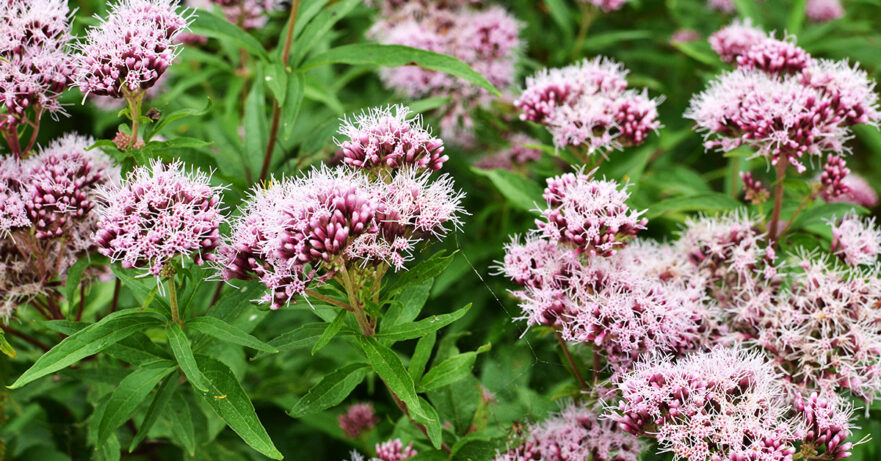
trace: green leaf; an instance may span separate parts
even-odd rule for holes
[[[797,216],[792,229],[800,229],[818,224],[825,224],[826,221],[842,217],[847,214],[852,214],[864,215],[869,213],[869,210],[861,206],[855,204],[839,202],[823,203],[817,204],[811,208],[804,211]]]
[[[669,212],[692,211],[711,211],[730,210],[740,207],[741,203],[729,196],[721,193],[709,192],[690,196],[670,198],[656,203],[650,206],[646,215],[647,218],[652,219]]]
[[[432,332],[422,337],[422,338],[418,341],[409,364],[409,372],[412,377],[417,378],[422,377],[436,342],[437,332]]]
[[[754,24],[760,26],[762,25],[761,16],[758,9],[758,5],[756,4],[756,0],[734,0],[734,4],[737,11],[742,18],[749,18],[753,20]]]
[[[199,356],[198,360],[199,368],[208,379],[210,388],[209,392],[201,395],[204,400],[220,418],[250,446],[262,454],[273,459],[283,459],[282,455],[276,448],[260,421],[248,396],[230,369],[224,364],[209,357]]]
[[[287,75],[284,66],[281,62],[275,61],[266,66],[266,74],[264,78],[265,85],[270,91],[278,103],[279,107],[283,107],[285,102],[287,89]]]
[[[375,65],[390,67],[396,67],[410,65],[417,65],[426,69],[442,72],[465,80],[489,91],[493,94],[500,97],[500,93],[488,80],[461,61],[453,57],[424,50],[398,45],[387,45],[368,43],[346,45],[328,50],[312,57],[303,64],[304,70],[328,64]]]
[[[540,203],[544,202],[541,189],[535,182],[528,179],[511,171],[500,169],[487,170],[474,167],[470,170],[478,175],[489,178],[490,180],[499,191],[511,204],[520,209],[527,211],[532,211],[536,209]]]
[[[286,141],[290,140],[301,108],[304,95],[305,82],[303,72],[296,71],[290,74],[287,78],[286,103],[282,108],[281,123],[281,138]]]
[[[614,45],[619,45],[626,41],[632,40],[649,39],[652,37],[652,32],[647,30],[625,30],[621,31],[615,31],[592,35],[585,40],[583,44],[583,49],[591,50],[595,50]]]
[[[259,351],[271,353],[278,353],[277,349],[242,330],[241,329],[218,318],[208,316],[204,317],[200,317],[187,321],[185,327],[229,343],[237,344],[243,346]]]
[[[710,66],[718,67],[722,64],[720,58],[705,47],[694,42],[688,42],[672,41],[671,45],[687,56],[697,61]]]
[[[149,125],[145,133],[145,139],[149,142],[153,135],[160,132],[164,127],[173,122],[180,119],[191,116],[200,116],[208,113],[212,106],[212,102],[209,98],[203,108],[183,108],[168,114],[159,119],[159,121],[152,125]]]
[[[463,317],[471,307],[471,302],[469,304],[458,310],[452,313],[437,315],[415,322],[398,325],[385,329],[380,333],[375,336],[379,339],[397,341],[419,338],[436,331],[450,324]]]
[[[195,430],[188,402],[182,393],[177,393],[173,395],[172,406],[165,409],[174,415],[170,418],[172,423],[172,431],[174,439],[183,445],[190,457],[194,457],[196,444],[195,437]]]
[[[785,32],[794,36],[799,34],[804,23],[805,15],[806,0],[793,0],[787,24],[787,28]]]
[[[179,325],[175,323],[170,323],[166,329],[168,342],[178,363],[191,385],[204,393],[208,390],[209,384],[200,372],[195,359],[188,339]]]
[[[320,322],[315,322],[303,325],[291,331],[284,333],[269,341],[269,344],[280,352],[286,352],[302,348],[308,347],[315,344],[327,328],[328,324]],[[261,358],[267,354],[261,353],[256,356],[255,359]]]
[[[399,275],[395,281],[386,291],[384,295],[386,300],[392,298],[402,291],[410,287],[434,278],[445,270],[453,260],[454,254],[446,255],[444,251],[439,251],[414,267]]]
[[[407,103],[413,113],[425,113],[444,106],[450,101],[450,97],[431,97]]]
[[[414,382],[396,353],[386,346],[378,342],[375,338],[359,336],[358,341],[368,361],[373,369],[399,399],[405,403],[412,417],[417,418],[428,418],[422,411],[415,389]]]
[[[175,392],[178,386],[177,379],[167,379],[162,383],[153,399],[141,424],[136,435],[132,440],[129,447],[129,453],[133,452],[136,447],[144,440],[166,406]]]
[[[574,24],[573,20],[576,16],[569,8],[565,1],[561,0],[545,0],[544,3],[547,7],[549,14],[554,21],[560,28],[562,32],[562,36],[568,38],[575,37]]]
[[[309,389],[307,393],[289,410],[288,414],[297,418],[312,414],[335,406],[342,402],[363,380],[369,368],[365,363],[354,363],[338,369],[325,376],[321,381]]]
[[[119,385],[111,394],[98,427],[98,433],[97,446],[101,446],[114,431],[127,420],[157,384],[176,369],[173,361],[159,361],[140,366],[122,380]]]
[[[433,367],[422,377],[417,388],[419,392],[425,392],[441,388],[456,382],[470,375],[478,354],[488,349],[486,345],[476,351],[464,353],[450,357]]]
[[[432,444],[436,449],[440,449],[443,441],[442,434],[442,428],[439,416],[436,410],[428,401],[421,397],[419,399],[422,412],[427,416],[424,418],[413,417],[416,421],[421,423],[425,426],[428,437]]]
[[[245,132],[244,147],[244,155],[252,171],[259,171],[268,141],[268,133],[265,94],[261,76],[262,72],[258,70],[258,74],[253,83],[245,102],[244,117],[243,123]]]
[[[253,55],[257,56],[264,61],[269,61],[269,56],[259,41],[240,28],[225,19],[203,10],[199,11],[189,27],[191,33],[217,39],[230,39]]]
[[[76,263],[67,270],[67,278],[63,294],[68,303],[72,304],[74,301],[75,295],[79,286],[83,273],[90,263],[90,257],[84,257],[79,259]]]
[[[362,2],[360,0],[345,0],[328,7],[322,8],[320,13],[306,27],[302,34],[301,33],[293,44],[294,56],[292,62],[299,63],[323,37],[327,35],[332,29],[335,24],[349,14],[349,12]]]
[[[14,348],[8,342],[5,337],[5,333],[0,329],[0,351],[6,355],[11,358],[16,358],[17,354]]]
[[[329,324],[311,350],[311,355],[313,355],[329,343],[339,332],[344,324],[347,311],[341,310],[330,324]]]
[[[399,324],[408,323],[416,319],[424,306],[430,295],[434,283],[434,279],[429,279],[418,285],[413,285],[401,291],[395,298],[388,310],[383,314],[381,326],[383,330]]]
[[[164,318],[155,311],[130,309],[110,314],[99,321],[66,338],[50,350],[44,354],[8,388],[12,389],[19,388],[37,379],[67,367],[86,357],[97,353],[133,334],[152,326],[158,326],[164,322]]]

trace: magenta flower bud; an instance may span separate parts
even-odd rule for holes
[[[755,44],[746,50],[746,52],[738,56],[736,60],[739,66],[748,69],[759,69],[767,73],[780,74],[796,74],[808,67],[812,62],[812,58],[806,51],[792,43],[790,39],[780,40],[769,37]]]
[[[377,444],[375,448],[377,453],[377,457],[370,461],[401,461],[415,457],[418,453],[413,447],[413,443],[410,443],[405,447],[399,438]]]
[[[853,447],[853,443],[847,441],[851,435],[853,412],[853,408],[837,395],[831,392],[825,392],[818,396],[816,392],[805,398],[797,394],[794,399],[794,406],[804,421],[804,427],[801,434],[802,442],[813,445],[815,449],[822,449],[819,455],[830,459],[842,459],[851,455],[848,451]]]

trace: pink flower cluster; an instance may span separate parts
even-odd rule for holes
[[[422,126],[421,116],[410,116],[410,109],[404,106],[397,105],[383,108],[372,108],[354,117],[354,120],[344,120],[339,132],[350,139],[339,143],[345,163],[352,167],[362,169],[398,169],[407,166],[418,169],[434,171],[439,170],[449,157],[445,155],[443,141],[431,135],[430,131]]]
[[[875,124],[881,117],[873,84],[865,72],[842,61],[815,60],[791,42],[774,39],[755,29],[748,23],[736,23],[719,31],[710,38],[711,45],[726,60],[736,60],[739,65],[737,70],[723,74],[704,91],[693,98],[685,116],[694,120],[707,137],[706,147],[729,151],[745,144],[757,150],[757,155],[768,158],[775,166],[780,160],[802,172],[806,169],[801,159],[805,154],[819,156],[826,152],[840,154],[846,150],[844,143],[849,138],[850,126],[858,124]]]
[[[741,172],[740,176],[743,183],[744,195],[745,200],[753,204],[757,204],[762,203],[768,200],[770,196],[770,192],[762,183],[762,182],[754,178],[750,172]]]
[[[118,171],[107,156],[96,151],[85,151],[92,141],[81,136],[67,135],[52,142],[38,154],[22,161],[14,157],[0,158],[0,299],[4,300],[0,308],[0,317],[8,317],[15,306],[35,295],[45,292],[52,281],[63,277],[67,269],[79,258],[92,249],[90,236],[96,225],[94,202],[99,188],[118,182]]]
[[[388,2],[384,3],[383,16],[369,31],[369,35],[382,44],[402,45],[454,56],[470,66],[498,88],[510,87],[514,81],[517,55],[521,45],[518,37],[520,25],[513,16],[500,6],[493,6],[480,10],[471,8],[468,2],[457,1],[447,2],[422,1]],[[415,66],[382,69],[379,74],[386,86],[412,97],[451,97],[451,102],[444,107],[441,129],[446,139],[466,144],[473,138],[471,112],[478,106],[484,106],[491,100],[488,92],[456,77]]]
[[[641,92],[627,88],[626,76],[627,72],[620,64],[610,59],[600,57],[558,69],[545,69],[526,79],[526,88],[514,103],[522,112],[521,119],[545,124],[553,135],[555,145],[559,147],[574,146],[585,146],[590,152],[599,151],[603,153],[618,147],[642,144],[649,134],[660,126],[657,111],[658,100],[650,99],[645,91]]]
[[[475,166],[482,169],[495,169],[516,170],[521,168],[526,164],[537,161],[541,158],[541,151],[526,146],[540,144],[540,142],[526,135],[516,133],[510,137],[510,145],[504,149],[486,156],[476,162]]]
[[[834,267],[831,261],[815,256],[809,259],[805,257],[801,265],[801,271],[791,274],[791,287],[780,291],[766,306],[767,313],[762,322],[756,343],[763,347],[787,374],[787,379],[798,393],[805,394],[812,390],[831,390],[845,389],[870,402],[881,389],[881,314],[876,307],[881,301],[881,286],[874,276],[843,271]]]
[[[546,180],[548,185],[543,194],[549,208],[542,211],[542,220],[537,220],[538,227],[544,236],[554,241],[573,245],[579,253],[584,252],[590,255],[608,256],[626,244],[626,240],[632,237],[640,230],[644,229],[647,222],[647,218],[640,218],[641,212],[630,209],[626,204],[629,193],[613,181],[593,179],[593,172],[587,173],[579,172],[566,174]]]
[[[805,12],[807,17],[816,22],[828,22],[843,17],[845,12],[840,0],[807,0],[805,7]]]
[[[613,11],[620,9],[629,0],[578,0],[584,3],[588,3],[595,6],[603,11],[607,13]]]
[[[834,196],[821,189],[821,196],[828,202],[839,202],[852,203],[869,208],[873,208],[878,205],[879,201],[877,193],[872,186],[862,177],[853,173],[848,173],[841,182],[841,185],[847,188],[847,191],[838,196]]]
[[[851,192],[851,188],[844,180],[850,173],[843,158],[837,155],[828,155],[823,170],[819,178],[821,186],[820,194],[825,198],[835,198]]]
[[[39,113],[45,110],[54,114],[63,110],[57,100],[63,90],[71,83],[73,70],[71,57],[67,53],[67,44],[71,37],[69,22],[70,11],[65,0],[7,0],[0,3],[0,76],[0,107],[5,108],[7,117],[0,115],[0,126],[21,124],[26,110],[32,107]]]
[[[788,418],[784,391],[772,366],[759,354],[736,349],[715,349],[710,352],[692,354],[674,363],[662,355],[650,358],[638,364],[619,384],[621,398],[614,416],[622,429],[635,434],[648,434],[656,437],[663,450],[672,452],[676,460],[701,461],[709,460],[754,461],[791,461],[796,450],[791,446],[798,432],[798,423]]]
[[[400,439],[394,439],[376,445],[377,458],[374,458],[378,461],[401,461],[415,457],[418,453],[413,447],[412,442],[406,446],[404,446]]]
[[[229,21],[245,29],[256,29],[264,26],[268,19],[268,15],[282,8],[283,0],[210,0],[210,2],[220,6]]]
[[[830,251],[839,257],[848,265],[854,267],[861,265],[871,266],[875,264],[881,249],[881,232],[876,226],[874,218],[862,219],[854,215],[847,215],[833,225],[831,229],[833,238],[831,244]]]
[[[851,437],[851,422],[853,410],[842,398],[832,392],[822,396],[815,392],[806,398],[799,395],[795,397],[795,408],[803,419],[803,429],[798,438],[814,450],[820,451],[819,456],[823,458],[837,460],[851,457],[850,449],[855,445],[847,440]]]
[[[196,264],[214,260],[213,252],[220,243],[219,226],[224,219],[221,208],[221,187],[211,185],[209,176],[194,169],[188,173],[181,162],[165,164],[155,160],[149,164],[135,168],[121,185],[101,189],[101,202],[96,211],[100,217],[93,238],[99,252],[126,268],[144,268],[154,275],[159,277],[166,265],[179,256],[192,258]]]
[[[540,423],[528,425],[528,434],[522,444],[506,453],[501,453],[495,457],[493,461],[522,461],[533,460],[556,461],[581,460],[602,461],[638,461],[643,447],[637,437],[619,429],[614,421],[602,418],[600,412],[586,405],[569,402],[559,413]]]
[[[363,433],[368,431],[374,427],[380,422],[380,418],[377,416],[371,403],[362,403],[349,406],[345,413],[341,413],[338,417],[338,423],[340,427],[347,436],[354,439],[360,437]]]
[[[153,86],[170,65],[177,55],[177,36],[187,29],[187,19],[178,11],[178,0],[122,0],[112,6],[109,16],[98,25],[89,30],[85,41],[80,46],[80,55],[78,56],[76,82],[84,94],[106,95],[116,98],[122,98],[131,93],[136,94],[146,90]]]

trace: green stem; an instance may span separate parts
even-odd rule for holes
[[[180,318],[178,302],[176,292],[176,285],[173,273],[167,279],[168,286],[169,290],[169,300],[171,308],[172,320],[176,323],[182,327],[184,322]]]
[[[132,123],[131,130],[131,135],[127,146],[127,150],[133,148],[137,142],[139,129],[139,120],[141,115],[142,105],[144,94],[143,90],[132,93],[126,93],[126,99],[128,106],[130,119]]]
[[[785,175],[787,164],[787,159],[780,157],[776,166],[776,176],[775,201],[770,223],[768,227],[768,238],[772,245],[778,241],[778,235],[777,233],[782,205],[783,197]]]
[[[365,311],[358,298],[358,295],[354,281],[345,266],[343,266],[341,272],[343,284],[349,299],[349,304],[353,309],[356,319],[363,334],[369,337],[375,334],[374,326],[372,324],[369,320]]]
[[[804,198],[788,221],[784,229],[780,231],[779,236],[781,238],[790,230],[793,225],[796,218],[801,212],[807,204],[813,201],[816,197],[817,193],[812,191],[809,195]]]
[[[575,44],[572,50],[571,58],[573,59],[577,57],[581,51],[589,29],[593,21],[597,14],[596,8],[583,2],[579,2],[579,6],[581,10],[582,17]]]

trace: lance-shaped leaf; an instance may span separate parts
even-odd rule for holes
[[[470,302],[468,305],[454,312],[447,314],[435,315],[415,322],[396,325],[384,330],[379,334],[376,335],[377,338],[395,341],[401,341],[410,339],[421,338],[450,324],[461,318],[467,313],[471,306]]]
[[[124,378],[114,392],[112,392],[98,427],[98,435],[97,446],[101,446],[107,439],[113,431],[125,422],[158,383],[176,368],[173,361],[163,360],[142,365]]]
[[[405,403],[410,414],[415,419],[425,419],[429,418],[423,412],[416,393],[414,381],[395,352],[371,337],[358,337],[358,342],[368,361],[373,369],[399,399]]]
[[[239,328],[215,317],[206,316],[189,320],[185,325],[186,328],[199,332],[226,342],[240,345],[263,352],[272,353],[279,352],[276,348],[247,333]]]
[[[335,406],[342,402],[363,380],[369,368],[365,363],[355,363],[340,368],[327,375],[318,383],[311,388],[288,412],[292,417],[300,417],[315,413]]]
[[[238,45],[252,54],[259,57],[265,61],[269,59],[268,54],[258,40],[240,28],[226,20],[204,10],[199,10],[199,12],[189,27],[192,33],[212,38],[223,39],[229,39],[233,41]]]
[[[188,339],[179,325],[175,323],[171,323],[166,330],[169,344],[178,363],[190,383],[199,390],[204,392],[208,390],[208,384],[205,378],[199,370]]]
[[[419,392],[425,392],[440,388],[453,383],[470,375],[478,354],[489,350],[489,344],[480,347],[477,351],[468,352],[450,357],[435,366],[426,373],[419,382],[418,388]]]

